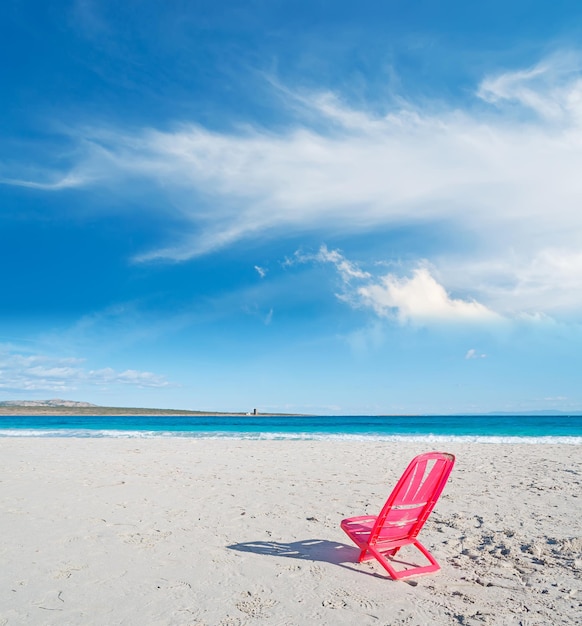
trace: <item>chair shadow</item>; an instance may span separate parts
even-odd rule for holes
[[[309,539],[301,541],[285,542],[261,541],[238,543],[227,546],[228,549],[264,555],[330,563],[358,573],[378,578],[385,579],[386,577],[374,572],[368,572],[349,565],[356,563],[360,552],[357,548],[342,543],[319,539]]]

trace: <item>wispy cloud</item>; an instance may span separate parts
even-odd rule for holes
[[[300,250],[296,251],[292,258],[287,258],[285,262],[286,267],[297,263],[318,262],[329,263],[333,265],[342,279],[344,283],[350,283],[351,279],[367,279],[371,277],[369,273],[360,269],[357,264],[349,260],[338,250],[329,250],[327,246],[323,244],[316,253],[310,253]]]
[[[266,274],[267,274],[267,270],[257,265],[255,265],[254,268],[257,272],[259,274],[260,278],[265,278]]]
[[[71,173],[55,179],[55,180],[44,182],[31,180],[4,178],[0,178],[0,184],[41,190],[44,191],[59,191],[70,188],[86,186],[90,181],[85,176],[77,175]]]
[[[73,391],[81,387],[123,385],[131,385],[139,388],[152,387],[156,388],[172,386],[165,377],[149,372],[133,370],[117,371],[111,368],[107,368],[91,370],[82,366],[83,361],[79,359],[52,357],[44,355],[28,355],[0,349],[0,389],[15,391]]]
[[[572,119],[580,120],[580,97],[582,86],[580,74],[582,70],[582,58],[579,53],[569,52],[560,52],[528,69],[505,72],[485,78],[479,88],[478,95],[485,101],[496,104],[511,102],[527,107],[539,115],[549,120],[566,122]]]
[[[517,311],[525,295],[529,312],[582,308],[582,265],[580,261],[582,172],[582,76],[578,55],[556,55],[528,68],[490,74],[476,87],[474,100],[464,110],[457,105],[401,103],[387,113],[354,108],[338,94],[285,91],[292,122],[277,131],[251,124],[233,131],[215,132],[196,124],[182,124],[169,131],[80,128],[72,134],[77,154],[84,155],[54,183],[25,183],[52,190],[68,184],[123,186],[125,180],[145,180],[154,189],[161,212],[192,226],[181,241],[141,254],[136,261],[160,259],[184,260],[254,237],[273,237],[291,232],[312,232],[359,233],[399,226],[413,229],[435,223],[447,226],[449,237],[440,250],[425,251],[419,234],[416,253],[438,269],[442,288],[473,294],[464,304],[445,296],[421,269],[410,277],[387,280],[366,294],[380,309],[394,303],[410,316],[428,309],[480,317],[491,300],[497,311]],[[421,287],[432,298],[408,310],[406,304]]]
[[[475,257],[447,257],[441,254],[437,263],[441,275],[445,277],[450,289],[473,292],[478,295],[493,309],[510,315],[523,314],[537,315],[544,313],[551,315],[555,313],[580,310],[582,303],[580,296],[582,285],[582,253],[578,250],[557,248],[547,245],[542,250],[532,252],[528,257],[511,248],[503,251],[491,258]],[[572,224],[573,232],[581,235],[574,219]],[[555,239],[550,236],[547,244]]]

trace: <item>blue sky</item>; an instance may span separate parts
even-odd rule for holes
[[[249,410],[322,413],[437,413],[582,409],[582,8],[578,2],[317,2],[190,2],[4,1],[0,10],[2,49],[0,115],[0,400],[62,397],[108,405],[239,411]]]

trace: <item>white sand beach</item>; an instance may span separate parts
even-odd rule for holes
[[[354,564],[358,552],[338,526],[343,517],[378,512],[411,457],[432,447],[419,443],[207,440],[180,438],[134,439],[6,438],[0,440],[0,625],[142,625],[237,626],[263,624],[282,626],[324,625],[461,624],[538,625],[582,623],[582,448],[562,445],[450,444],[438,447],[457,456],[457,463],[445,491],[419,537],[443,567],[439,573],[395,583],[375,561]]]

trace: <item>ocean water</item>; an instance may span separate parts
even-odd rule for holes
[[[553,415],[510,416],[506,415],[405,416],[171,416],[57,416],[28,416],[0,417],[0,437],[132,437],[145,438],[170,436],[204,438],[271,439],[332,439],[445,442],[450,441],[548,443],[559,443],[582,445],[582,416]]]

